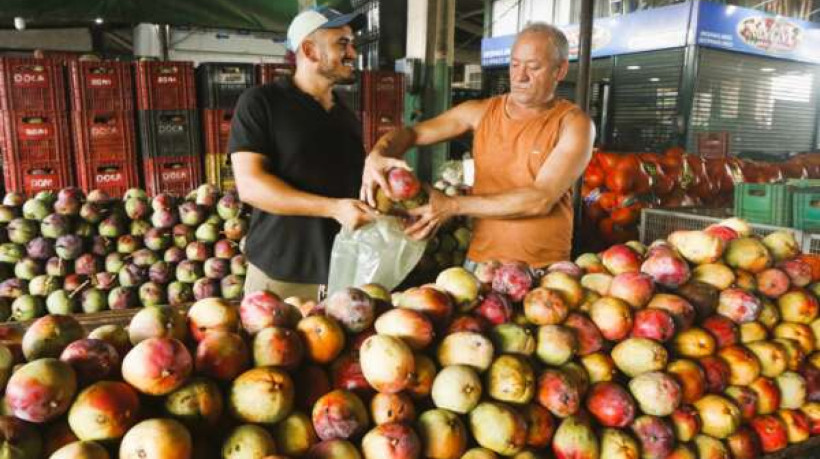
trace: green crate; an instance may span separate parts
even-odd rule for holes
[[[811,187],[820,187],[820,179],[787,179],[786,184],[791,186],[800,188]]]
[[[792,220],[792,191],[794,187],[783,184],[770,184],[742,183],[735,186],[734,195],[734,201],[735,215],[750,222],[785,227],[791,226]]]
[[[796,188],[792,190],[793,214],[793,226],[798,229],[809,232],[820,232],[820,186],[803,188]]]

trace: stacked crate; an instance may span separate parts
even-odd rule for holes
[[[361,109],[363,128],[363,139],[366,151],[370,151],[381,136],[393,129],[400,127],[403,123],[403,105],[404,83],[402,74],[390,71],[362,71],[360,81],[360,89]]]
[[[235,185],[228,150],[228,140],[230,132],[233,110],[203,109],[203,127],[204,143],[206,147],[205,160],[205,172],[207,183],[212,184],[221,190],[234,189]]]
[[[233,112],[236,103],[242,92],[256,84],[256,74],[253,64],[223,63],[202,63],[197,68],[197,86],[199,97],[199,105],[202,110],[206,180],[220,189],[231,189],[235,187],[227,146]]]
[[[257,84],[262,85],[276,82],[281,80],[290,79],[295,72],[295,66],[287,63],[264,63],[257,65]]]
[[[169,61],[141,61],[136,67],[137,105],[142,167],[146,190],[153,195],[165,192],[183,196],[202,182],[200,129],[197,111],[193,64],[189,62]]]
[[[74,61],[69,63],[72,110],[71,119],[74,136],[74,156],[76,163],[79,186],[86,190],[100,189],[112,196],[122,196],[127,189],[139,186],[138,160],[134,122],[134,100],[132,88],[132,72],[130,63],[107,61]]]
[[[20,192],[31,195],[43,190],[54,190],[74,184],[71,163],[71,148],[65,87],[64,67],[60,62],[44,59],[6,57],[0,59],[0,144],[2,150],[4,183],[6,191]]]
[[[84,53],[78,52],[63,51],[43,50],[39,50],[32,53],[32,57],[40,59],[49,59],[53,61],[58,62],[67,67],[71,62],[79,60]]]

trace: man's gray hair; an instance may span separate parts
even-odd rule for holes
[[[542,22],[531,22],[518,33],[516,41],[525,35],[534,34],[541,35],[547,38],[557,52],[558,63],[569,59],[569,45],[565,34],[558,27]]]

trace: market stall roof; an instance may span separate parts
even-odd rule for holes
[[[299,8],[299,0],[4,0],[0,13],[0,28],[11,28],[15,17],[23,17],[31,28],[65,26],[93,23],[96,18],[102,18],[107,24],[134,24],[143,22],[184,26],[192,26],[284,32]],[[347,11],[351,9],[349,0],[320,0],[318,4],[327,5]]]

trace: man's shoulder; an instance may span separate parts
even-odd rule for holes
[[[456,108],[461,119],[469,124],[473,130],[479,129],[478,128],[490,108],[498,96],[494,96],[488,98],[468,100],[458,105]]]
[[[559,112],[562,120],[562,124],[566,124],[568,121],[579,120],[584,120],[590,122],[592,122],[591,118],[580,106],[569,100],[565,99],[560,99],[559,102],[561,105]]]
[[[469,111],[473,116],[475,118],[480,120],[482,118],[486,115],[491,107],[502,105],[505,96],[502,94],[479,99],[468,100],[462,104],[465,111]]]
[[[489,105],[492,103],[493,98],[473,99],[467,100],[457,105],[453,108],[458,110],[461,114],[468,114],[470,117],[481,116]]]
[[[239,105],[246,104],[257,104],[274,103],[282,99],[285,95],[285,89],[275,83],[266,84],[249,88],[244,91],[241,96],[238,103]]]
[[[572,101],[564,98],[558,99],[558,103],[562,105],[565,111],[572,113],[585,113],[583,109],[578,105]]]

